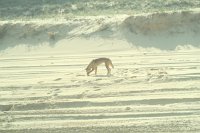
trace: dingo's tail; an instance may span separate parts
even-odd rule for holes
[[[114,67],[114,66],[110,60],[110,65],[113,69]]]

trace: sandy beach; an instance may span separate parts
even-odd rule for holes
[[[41,20],[35,19],[26,21],[22,20],[4,20],[0,21],[0,133],[82,133],[125,133],[142,132],[153,133],[192,132],[196,133],[200,132],[200,42],[200,26],[200,14],[199,10],[189,10],[187,11],[157,12],[132,15],[125,14],[117,15],[77,16],[72,18],[48,19]],[[85,69],[91,60],[102,57],[111,58],[115,68],[111,70],[111,75],[107,76],[107,71],[103,64],[99,66],[97,75],[93,73],[89,76],[86,75]],[[73,6],[74,10],[77,6]]]

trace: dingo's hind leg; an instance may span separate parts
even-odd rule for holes
[[[111,73],[111,69],[109,68],[109,64],[105,64],[107,71],[107,75],[110,75]]]
[[[95,75],[97,75],[97,67],[95,67],[94,71],[95,69]]]

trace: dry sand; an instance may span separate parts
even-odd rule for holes
[[[82,22],[82,18],[72,22],[75,27],[66,28],[70,22],[58,24],[47,24],[36,22],[32,24],[23,23],[5,22],[1,22],[1,25],[5,26],[7,30],[5,37],[1,39],[0,88],[0,133],[60,133],[73,132],[99,133],[146,132],[150,133],[161,132],[200,132],[200,57],[199,43],[197,43],[199,33],[192,31],[194,25],[190,27],[190,30],[185,29],[190,23],[195,24],[199,24],[198,14],[194,14],[197,21],[183,22],[179,27],[183,33],[174,33],[174,36],[170,36],[172,29],[165,30],[169,23],[164,26],[159,26],[159,29],[152,29],[147,33],[139,27],[134,28],[135,25],[132,21],[133,17],[125,16],[110,19],[106,24],[111,24],[101,30],[98,29],[103,26],[98,24],[99,18],[91,18]],[[106,70],[103,65],[98,68],[98,75],[87,76],[84,69],[91,60],[99,57],[107,57],[111,59],[115,67],[112,71],[112,76],[106,76]],[[60,28],[59,38],[55,38],[53,45],[48,45],[54,40],[49,40],[45,29],[48,25],[53,32]],[[120,29],[130,23],[133,24],[130,29],[135,29],[138,33]],[[27,34],[23,38],[19,39],[21,31]],[[167,41],[162,39],[165,37],[169,42],[173,42],[173,45],[166,45]],[[130,43],[133,38],[142,37],[134,42],[137,43]],[[185,43],[178,43],[181,38],[187,40]],[[86,26],[81,24],[85,24],[90,23]],[[158,37],[157,41],[154,40]]]
[[[196,132],[200,131],[199,121],[200,123],[200,96],[200,85],[199,66],[200,64],[199,51],[160,53],[134,53],[134,51],[124,51],[122,52],[112,52],[100,54],[64,55],[45,56],[12,57],[1,59],[1,69],[0,80],[1,95],[0,99],[1,103],[0,107],[1,111],[0,117],[1,123],[0,127],[2,133],[15,132],[34,132],[113,132]],[[90,60],[102,56],[108,57],[112,59],[115,66],[111,76],[105,76],[107,70],[102,66],[100,67],[97,76],[92,75],[87,77],[84,69]]]

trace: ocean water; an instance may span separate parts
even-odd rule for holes
[[[158,12],[169,11],[186,10],[190,9],[199,8],[200,6],[200,1],[198,0],[164,0],[166,1],[160,0],[147,0],[143,1],[139,0],[103,0],[105,1],[99,0],[58,0],[54,1],[50,0],[20,0],[16,1],[10,0],[1,0],[0,3],[0,18],[8,19],[23,18],[50,18],[60,16],[70,17],[73,16],[103,15],[110,14],[134,14],[141,13]]]
[[[41,52],[51,51],[58,52],[61,50],[69,52],[79,49],[82,51],[88,51],[122,49],[132,48],[137,50],[140,49],[176,50],[191,50],[199,48],[200,14],[199,8],[200,2],[196,0],[175,1],[169,0],[164,1],[158,0],[149,0],[143,1],[135,0],[133,1],[129,0],[121,1],[117,0],[111,1],[96,1],[86,0],[82,1],[78,0],[71,1],[71,0],[66,1],[62,0],[55,1],[45,0],[42,1],[38,0],[32,1],[22,0],[11,2],[13,0],[0,0],[0,47],[1,53],[10,53],[14,51],[20,51],[20,53],[35,51],[39,50]]]

